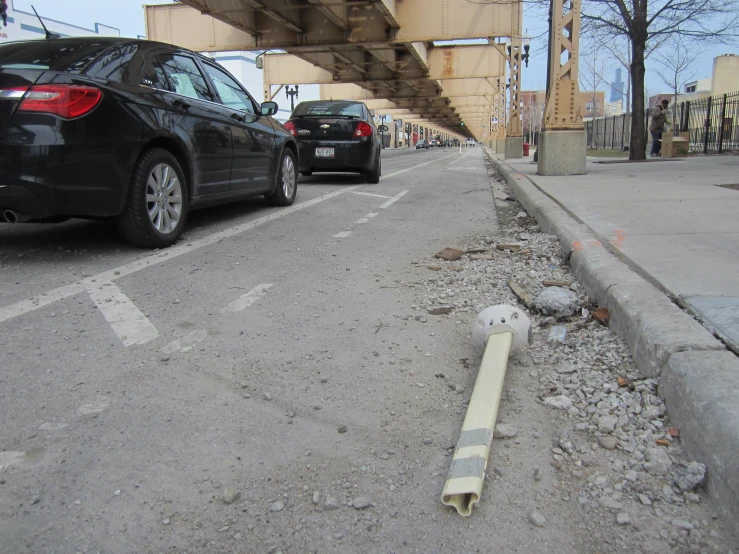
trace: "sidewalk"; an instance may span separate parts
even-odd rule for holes
[[[588,226],[602,242],[610,244],[631,267],[663,291],[684,300],[739,353],[739,156],[722,156],[639,163],[598,163],[599,158],[588,158],[587,176],[541,177],[536,175],[536,165],[529,159],[506,161],[514,170],[527,176],[545,193],[579,221]],[[737,190],[715,186],[721,184],[734,184]]]
[[[601,159],[588,157],[586,176],[539,177],[532,159],[503,160],[490,153],[517,197],[545,232],[557,235],[576,275],[592,297],[611,312],[610,326],[620,333],[628,345],[641,372],[648,377],[660,377],[660,393],[665,399],[673,422],[680,430],[680,439],[689,456],[708,465],[707,488],[726,517],[739,528],[739,464],[735,461],[739,446],[739,358],[723,345],[739,353],[739,190],[716,186],[727,184],[739,189],[739,156],[709,157],[639,163],[598,163]],[[677,305],[696,316],[702,325]]]

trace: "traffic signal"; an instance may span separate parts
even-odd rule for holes
[[[7,27],[7,15],[8,7],[7,0],[0,0],[0,18],[2,18],[3,24],[3,26]]]

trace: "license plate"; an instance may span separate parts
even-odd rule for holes
[[[334,156],[334,148],[316,148],[315,153],[316,158],[333,158]]]

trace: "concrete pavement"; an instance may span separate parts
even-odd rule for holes
[[[723,187],[739,183],[739,156],[724,156],[641,163],[600,163],[613,161],[588,158],[586,176],[539,177],[531,159],[497,161],[499,168],[523,205],[545,230],[558,236],[566,253],[570,253],[572,270],[594,298],[611,311],[611,324],[626,340],[643,375],[661,377],[661,391],[673,419],[681,429],[681,438],[690,455],[709,466],[709,488],[730,520],[737,525],[739,509],[739,467],[736,463],[736,453],[739,449],[739,358],[726,350],[724,344],[739,353],[739,187]]]

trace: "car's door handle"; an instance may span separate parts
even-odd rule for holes
[[[172,105],[176,107],[186,109],[190,107],[190,104],[184,101],[179,99],[176,99],[172,101]]]
[[[231,113],[230,116],[231,118],[241,122],[245,121],[245,117],[237,113]]]

